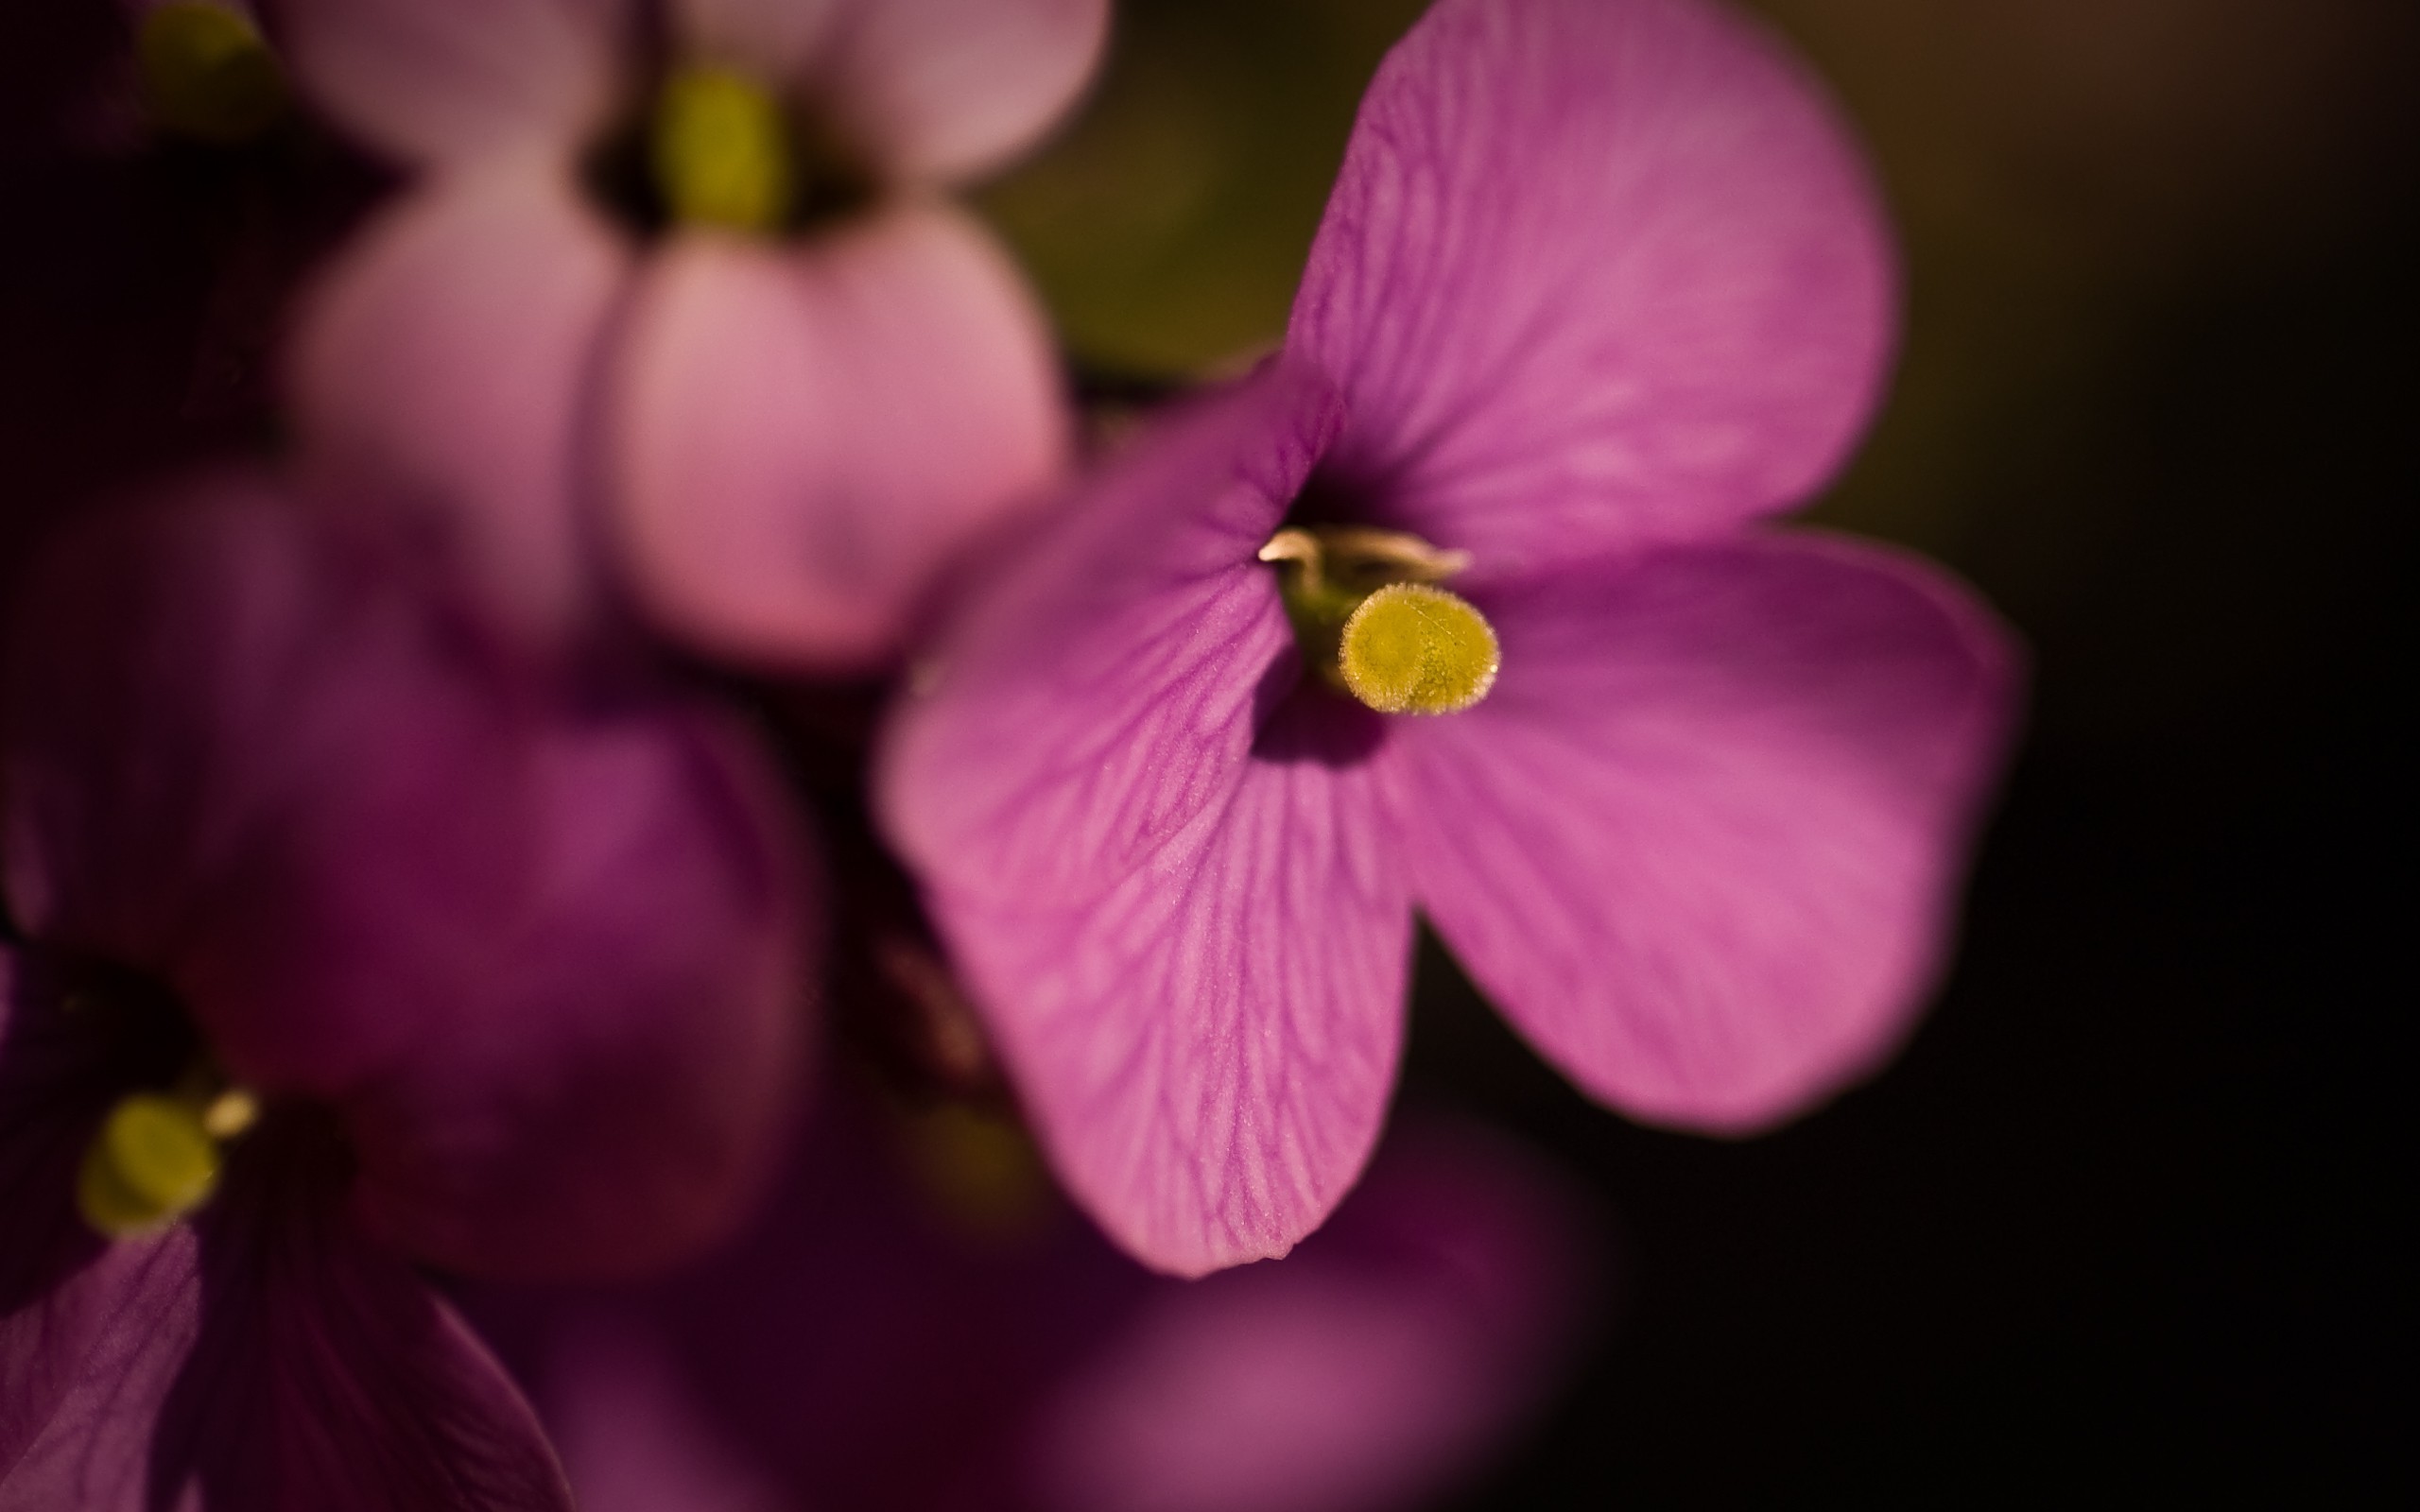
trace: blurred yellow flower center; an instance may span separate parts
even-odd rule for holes
[[[1380,713],[1449,713],[1472,707],[1488,695],[1500,664],[1500,649],[1492,627],[1471,603],[1436,585],[1468,565],[1466,553],[1441,550],[1410,535],[1353,525],[1283,528],[1259,551],[1260,559],[1280,565],[1282,597],[1307,662],[1329,683]]]
[[[79,1211],[91,1228],[108,1238],[123,1238],[153,1231],[199,1208],[215,1190],[222,1161],[221,1143],[243,1133],[258,1116],[258,1103],[242,1090],[227,1090],[204,1102],[177,1094],[135,1093],[121,1099],[107,1115],[79,1169],[77,1195]]]
[[[251,139],[274,124],[285,107],[286,92],[280,64],[249,17],[233,8],[201,0],[173,0],[146,13],[137,37],[137,66],[143,101],[154,123],[165,129],[215,143],[231,144]]]
[[[791,207],[794,167],[789,133],[780,102],[768,89],[745,75],[718,66],[693,66],[677,71],[667,78],[655,108],[650,143],[652,165],[665,204],[676,221],[752,232],[772,231],[782,225]]]

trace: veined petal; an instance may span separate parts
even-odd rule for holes
[[[37,951],[0,947],[0,1211],[8,1214],[7,1241],[0,1245],[0,1508],[18,1508],[12,1470],[80,1392],[94,1359],[123,1351],[131,1338],[170,1323],[156,1308],[123,1316],[127,1296],[149,1283],[157,1246],[105,1246],[77,1213],[78,1169],[110,1103],[147,1077],[165,1080],[188,1048],[182,1036],[122,1004],[81,997],[61,963]]]
[[[526,885],[527,714],[503,668],[382,551],[251,479],[232,477],[192,487],[150,507],[98,517],[59,545],[15,608],[5,752],[5,877],[17,919],[39,939],[152,971],[175,988],[229,1071],[260,1090],[331,1095],[424,1033]]]
[[[1298,675],[1299,662],[1270,568],[1254,559],[1336,427],[1334,397],[1314,374],[1279,368],[1185,410],[1138,439],[1049,520],[1023,554],[986,566],[897,712],[878,759],[878,802],[891,839],[936,888],[976,902],[1075,904],[1123,883],[1156,851],[1230,799],[1261,724]]]
[[[1569,570],[1480,601],[1503,639],[1504,672],[1486,703],[1402,732],[1416,897],[1471,974],[1544,1054],[1593,1095],[1651,1123],[1746,1133],[1796,1114],[1870,1069],[1904,1034],[1946,954],[1967,841],[2003,755],[2016,699],[2014,644],[1969,593],[1933,569],[1878,549],[1824,537],[1772,535],[1680,547]]]
[[[1109,0],[847,0],[827,48],[816,59],[816,83],[831,92],[838,116],[877,161],[906,179],[951,180],[972,177],[1018,156],[1066,112],[1097,67],[1109,29]]]
[[[325,475],[325,496],[412,510],[435,524],[501,616],[541,644],[561,643],[595,610],[595,566],[582,518],[581,415],[592,396],[598,346],[631,264],[630,249],[579,199],[575,186],[543,163],[510,159],[443,175],[389,211],[337,261],[304,304],[286,371],[308,466]]]
[[[1476,555],[1472,582],[1499,579],[1638,540],[1700,535],[1801,502],[1834,471],[1875,405],[1894,336],[1894,262],[1877,197],[1844,129],[1818,85],[1762,29],[1698,0],[1441,0],[1388,59],[1366,98],[1293,314],[1288,349],[1329,371],[1343,387],[1352,421],[1331,463],[1386,522]]]
[[[273,1121],[246,1138],[221,1192],[199,1218],[154,1240],[118,1243],[100,1272],[111,1283],[107,1328],[79,1364],[74,1389],[24,1455],[0,1472],[0,1508],[113,1512],[188,1503],[293,1512],[337,1507],[432,1512],[569,1512],[570,1496],[531,1412],[482,1347],[398,1256],[368,1242],[345,1218],[343,1154],[321,1129]]]
[[[700,232],[673,245],[648,273],[613,373],[614,522],[624,569],[643,604],[672,635],[740,659],[817,669],[865,667],[894,655],[931,580],[951,556],[1053,480],[1065,462],[1070,429],[1043,318],[1002,251],[969,217],[941,205],[913,204],[785,251]]]
[[[417,1258],[477,1275],[596,1275],[661,1264],[707,1244],[739,1217],[780,1150],[802,1067],[811,963],[804,933],[809,913],[797,823],[764,756],[740,731],[700,712],[646,709],[622,718],[567,727],[550,740],[532,799],[542,817],[536,877],[438,1015],[441,1022],[406,1054],[345,1093],[342,1113],[362,1164],[362,1202],[377,1227]]]
[[[566,170],[585,133],[602,124],[622,83],[618,55],[630,19],[628,0],[272,0],[279,38],[288,49],[301,81],[329,112],[376,146],[421,165],[533,149],[550,153]]]
[[[1152,1267],[1188,1276],[1285,1252],[1323,1220],[1357,1177],[1377,1137],[1400,1049],[1410,938],[1409,901],[1371,765],[1350,750],[1374,714],[1320,696],[1285,705],[1225,802],[1201,814],[1190,831],[1101,897],[1074,904],[1038,889],[1026,901],[975,899],[937,885],[930,902],[1054,1167],[1081,1205],[1132,1254]]]

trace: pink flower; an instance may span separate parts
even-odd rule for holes
[[[783,1189],[750,1234],[708,1262],[642,1291],[571,1293],[482,1288],[467,1304],[538,1400],[589,1512],[769,1512],[772,1508],[881,1507],[921,1512],[1347,1512],[1413,1503],[1475,1468],[1544,1400],[1587,1333],[1593,1216],[1583,1199],[1511,1141],[1443,1120],[1408,1120],[1332,1227],[1288,1260],[1188,1285],[1148,1275],[1037,1184],[1013,1209],[992,1196],[980,1226],[910,1175],[935,1128],[836,1088]]]
[[[939,564],[1060,470],[1068,435],[1046,322],[1001,248],[940,192],[1012,156],[1061,113],[1088,74],[1105,31],[1106,0],[282,0],[277,9],[302,85],[340,120],[416,169],[415,188],[335,268],[302,317],[290,369],[304,439],[347,480],[398,478],[406,502],[433,507],[493,593],[542,638],[577,633],[605,580],[625,584],[660,628],[712,653],[807,670],[864,667],[891,655]],[[666,227],[646,239],[607,214],[607,198]]]
[[[1996,772],[2014,706],[2014,651],[1993,617],[1959,584],[1893,552],[1755,524],[1803,499],[1836,469],[1877,399],[1893,340],[1893,259],[1866,172],[1821,93],[1766,34],[1697,0],[1442,0],[1385,62],[1364,104],[1278,363],[1134,445],[1027,558],[998,573],[953,627],[890,731],[882,805],[1049,1152],[1078,1197],[1138,1257],[1186,1273],[1283,1252],[1336,1206],[1374,1147],[1397,1060],[1415,908],[1538,1050],[1603,1102],[1668,1126],[1743,1134],[1796,1114],[1879,1065],[1905,1032],[1945,960],[1966,841]],[[1377,688],[1392,647],[1423,680]]]
[[[392,553],[245,478],[197,487],[164,507],[102,517],[63,540],[19,606],[9,664],[0,831],[9,918],[23,932],[0,954],[0,1505],[66,1509],[199,1503],[212,1507],[555,1508],[568,1503],[536,1423],[484,1350],[414,1272],[415,1263],[493,1277],[618,1275],[670,1263],[721,1237],[762,1186],[792,1109],[802,1047],[805,884],[765,760],[720,718],[665,697],[628,693],[569,708],[521,674],[445,593]]]

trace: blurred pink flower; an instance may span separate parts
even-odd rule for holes
[[[541,638],[578,632],[603,580],[624,584],[661,630],[713,654],[813,671],[868,667],[891,656],[940,563],[1058,473],[1069,429],[1046,321],[1001,247],[940,191],[1004,162],[1061,115],[1087,77],[1104,38],[1106,0],[277,0],[301,85],[340,121],[415,169],[415,187],[345,255],[304,311],[291,356],[291,387],[306,445],[347,479],[400,479],[406,503],[433,507],[493,595]],[[698,66],[778,102],[834,163],[790,198],[854,197],[848,213],[778,235],[676,225],[645,241],[610,217],[594,191],[667,97],[652,86]]]
[[[644,1291],[581,1294],[482,1288],[468,1308],[531,1387],[588,1512],[776,1512],[823,1506],[977,1512],[1352,1512],[1415,1503],[1474,1469],[1543,1400],[1587,1335],[1595,1302],[1593,1214],[1583,1197],[1502,1136],[1443,1119],[1408,1119],[1332,1227],[1288,1260],[1191,1284],[1149,1276],[1045,1190],[1028,1194],[1031,1208],[976,1226],[907,1172],[919,1127],[844,1091],[830,1096],[783,1190],[747,1237],[706,1263]]]
[[[440,589],[386,548],[250,479],[229,478],[94,522],[62,541],[17,609],[8,690],[0,844],[16,941],[0,957],[0,1506],[100,1510],[180,1503],[195,1486],[208,1507],[529,1508],[565,1505],[549,1452],[504,1377],[412,1270],[415,1263],[493,1276],[623,1274],[666,1263],[721,1237],[761,1186],[789,1122],[802,1047],[805,882],[764,758],[717,715],[646,695],[571,709],[517,670]],[[94,1214],[91,1153],[129,1106],[148,1100],[201,1123],[234,1105],[217,1183],[116,1226]]]
[[[1819,90],[1763,31],[1695,0],[1442,0],[1386,60],[1365,101],[1277,363],[1143,439],[963,608],[897,716],[884,757],[882,806],[1058,1170],[1108,1230],[1148,1263],[1188,1274],[1285,1251],[1334,1209],[1374,1145],[1398,1057],[1415,907],[1532,1044],[1594,1096],[1657,1124],[1739,1134],[1793,1115],[1877,1065],[1903,1035],[1945,959],[1966,840],[1996,773],[2014,705],[2014,649],[1963,587],[1895,552],[1754,524],[1803,499],[1835,470],[1876,402],[1893,341],[1893,258],[1866,170]],[[1502,669],[1483,700],[1456,713],[1378,714],[1312,677],[1275,567],[1256,558],[1285,526],[1409,532],[1494,629]]]

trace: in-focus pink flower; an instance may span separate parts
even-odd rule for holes
[[[753,1231],[705,1264],[640,1292],[570,1294],[482,1288],[467,1306],[537,1400],[588,1512],[760,1512],[810,1507],[886,1507],[909,1512],[1349,1512],[1413,1503],[1474,1468],[1547,1396],[1588,1332],[1594,1241],[1586,1201],[1503,1137],[1444,1119],[1408,1119],[1330,1228],[1286,1261],[1189,1284],[1149,1276],[1042,1188],[1017,1205],[952,1206],[925,1177],[936,1126],[837,1091]]]
[[[1835,470],[1876,401],[1893,341],[1893,258],[1867,173],[1820,91],[1764,32],[1696,0],[1442,0],[1385,62],[1364,105],[1277,363],[1135,445],[1034,549],[970,602],[896,720],[884,761],[882,805],[1061,1174],[1114,1235],[1150,1263],[1189,1273],[1284,1251],[1335,1207],[1374,1147],[1395,1068],[1415,907],[1532,1044],[1594,1096],[1657,1124],[1737,1134],[1789,1117],[1875,1067],[1901,1038],[1944,962],[1966,840],[2000,760],[2014,697],[2011,644],[1967,590],[1898,553],[1754,524],[1805,498]],[[1452,713],[1379,713],[1329,684],[1355,678],[1353,629],[1326,618],[1305,553],[1403,584],[1378,646],[1463,676]]]
[[[1026,146],[1063,111],[1090,72],[1106,29],[1104,0],[282,0],[276,8],[302,85],[342,122],[419,171],[415,188],[335,267],[298,329],[291,384],[305,442],[349,478],[390,479],[446,522],[495,594],[540,635],[562,635],[590,611],[598,550],[660,628],[706,651],[801,669],[863,668],[892,655],[936,568],[1062,467],[1069,432],[1046,321],[996,240],[941,193]],[[607,200],[666,225],[645,239],[607,212]]]
[[[64,541],[18,606],[1,757],[7,902],[21,934],[0,961],[0,1507],[75,1509],[199,1503],[210,1507],[533,1508],[568,1504],[543,1436],[489,1356],[416,1276],[414,1263],[498,1277],[618,1274],[672,1262],[720,1237],[760,1188],[790,1119],[801,1048],[804,886],[773,779],[754,748],[711,713],[645,695],[566,708],[394,554],[240,477],[201,486],[162,507],[97,518]]]

